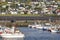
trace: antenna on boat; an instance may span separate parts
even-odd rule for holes
[[[15,26],[16,28],[15,20],[11,20],[12,26],[13,34],[15,31]]]

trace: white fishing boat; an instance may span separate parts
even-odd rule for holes
[[[45,23],[45,25],[43,27],[44,29],[49,30],[52,26],[53,25],[49,23]]]
[[[41,29],[46,30],[50,29],[52,26],[50,23],[47,23],[43,24],[38,24],[28,25],[28,27],[33,28]]]
[[[34,28],[36,26],[32,25],[28,25],[29,28]]]
[[[40,24],[34,24],[32,25],[28,25],[29,28],[32,28],[43,29],[42,25]]]
[[[40,24],[39,24],[35,27],[38,29],[43,29],[43,26]]]
[[[52,32],[56,32],[54,33],[60,32],[60,31],[57,27],[54,27],[50,28],[51,33]]]
[[[16,33],[12,34],[6,33],[8,34],[4,33],[0,35],[2,36],[0,37],[5,38],[24,38],[24,34],[19,33],[19,34]]]
[[[7,27],[1,35],[2,38],[22,38],[23,39],[24,38],[24,34],[18,30],[15,30],[15,27],[12,27],[12,29],[8,28]]]
[[[53,29],[55,30],[51,30],[51,32],[55,32],[56,33],[60,32],[58,29]]]

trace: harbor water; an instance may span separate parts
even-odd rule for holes
[[[34,29],[26,27],[19,27],[20,30],[23,34],[24,32],[25,38],[24,36],[23,40],[60,40],[60,33],[53,33],[46,31],[45,31],[38,29]],[[11,40],[21,40],[23,39],[16,38],[14,39],[10,39]],[[1,38],[0,39],[1,40],[9,40],[9,39]]]

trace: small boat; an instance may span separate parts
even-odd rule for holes
[[[34,28],[36,26],[32,25],[28,25],[29,28]]]
[[[6,28],[2,34],[1,35],[2,38],[24,38],[24,34],[18,30],[15,30],[15,27],[13,27],[10,29],[11,28]]]
[[[60,31],[58,28],[54,27],[49,30],[52,32],[54,32],[59,33]]]
[[[0,37],[5,38],[24,38],[24,34],[18,33],[20,34],[14,33],[15,34],[6,33],[8,34],[4,33],[0,35],[2,36]]]
[[[27,26],[30,28],[35,28],[40,26],[41,25],[36,23],[36,22],[33,24]]]
[[[60,32],[59,30],[55,29],[50,31],[52,32],[56,32],[56,33]]]
[[[44,31],[48,30],[53,26],[49,23],[41,24],[36,24],[36,23],[32,25],[28,25],[28,27],[33,28],[35,28],[40,29]]]
[[[32,25],[28,25],[29,28],[32,28],[43,29],[42,25],[40,24],[34,24]]]

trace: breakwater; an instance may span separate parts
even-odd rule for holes
[[[11,21],[13,20],[15,24],[17,24],[19,26],[29,26],[27,25],[32,24],[36,22],[38,23],[43,22],[51,22],[53,25],[53,23],[60,24],[60,16],[55,16],[57,17],[51,16],[0,16],[0,24],[3,24],[9,26],[7,25],[11,26],[12,25]]]
[[[0,16],[0,20],[10,20],[8,21],[13,20],[50,20],[48,19],[56,20],[60,20],[60,16],[55,16],[57,17],[51,16]]]

